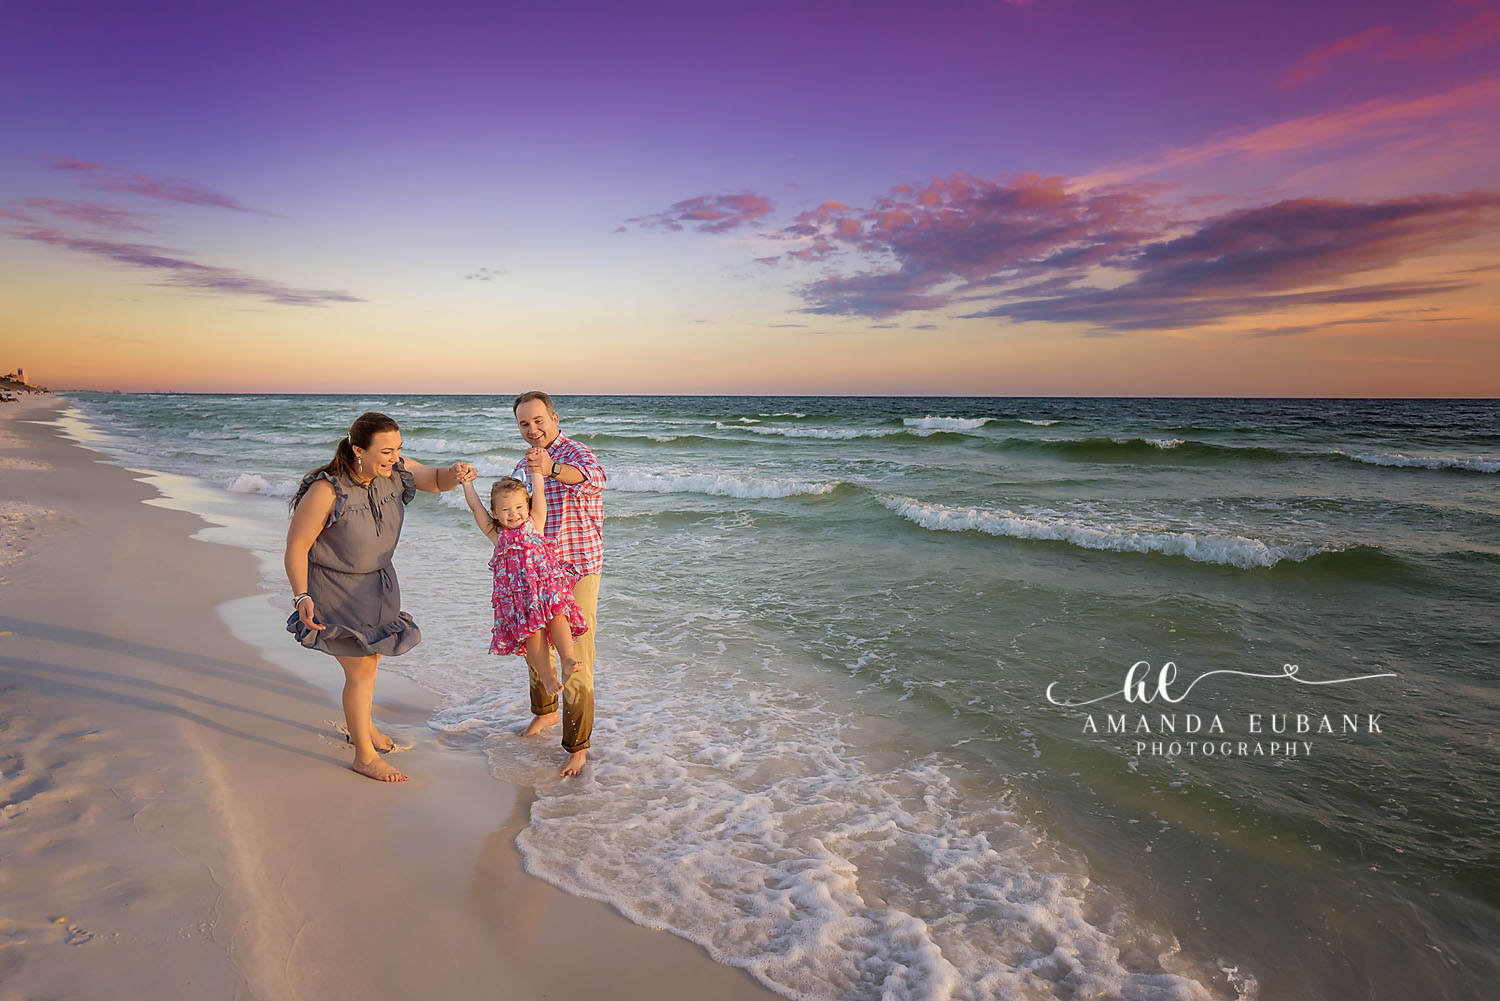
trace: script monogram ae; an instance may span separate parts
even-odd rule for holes
[[[1315,734],[1354,733],[1380,733],[1380,713],[1361,714],[1275,713],[1250,713],[1245,717],[1243,733],[1247,739],[1237,741],[1225,738],[1226,726],[1217,712],[1205,722],[1200,714],[1168,712],[1153,717],[1145,713],[1108,713],[1102,729],[1092,712],[1087,713],[1082,732],[1140,736],[1171,737],[1181,733],[1187,736],[1203,735],[1208,739],[1135,741],[1135,754],[1227,756],[1305,756],[1312,753],[1311,741],[1284,739]],[[1334,679],[1312,680],[1299,676],[1299,665],[1287,663],[1279,673],[1258,673],[1224,669],[1203,672],[1177,694],[1172,690],[1179,674],[1175,662],[1168,661],[1155,671],[1147,661],[1137,661],[1126,671],[1121,689],[1085,701],[1060,700],[1053,694],[1058,682],[1047,685],[1046,698],[1055,706],[1078,707],[1121,696],[1127,703],[1149,705],[1159,700],[1175,705],[1184,701],[1199,682],[1217,673],[1291,682],[1304,685],[1330,685],[1397,676],[1389,672]],[[1267,741],[1255,739],[1265,735],[1275,738]]]

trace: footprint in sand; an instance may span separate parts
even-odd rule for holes
[[[93,933],[87,931],[77,925],[69,925],[64,940],[66,944],[73,945],[80,945],[90,941],[94,937]]]
[[[319,734],[320,740],[326,743],[336,745],[346,745],[351,743],[347,727],[344,723],[331,720],[325,720],[325,725],[331,728],[337,737],[324,733]],[[394,737],[391,737],[394,746],[384,753],[395,753],[412,749],[415,745],[409,742],[404,742]]]

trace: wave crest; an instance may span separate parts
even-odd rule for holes
[[[877,495],[877,499],[882,505],[921,527],[938,531],[977,531],[996,536],[1064,542],[1087,549],[1183,556],[1196,562],[1236,566],[1242,569],[1268,568],[1284,560],[1300,562],[1323,552],[1336,551],[1326,546],[1301,543],[1273,544],[1249,537],[1172,531],[1154,532],[1086,522],[1057,515],[1040,516],[1016,514],[1010,511],[936,504],[907,497]]]
[[[821,495],[834,491],[843,481],[817,482],[785,478],[760,478],[707,474],[679,474],[627,471],[611,473],[608,488],[625,492],[685,493],[753,499],[769,499],[803,495]]]
[[[922,418],[903,418],[903,424],[908,427],[943,430],[970,430],[980,428],[994,419],[990,417],[974,418],[927,416]]]
[[[1380,466],[1489,473],[1500,473],[1500,460],[1463,456],[1408,456],[1400,453],[1392,454],[1355,454],[1335,449],[1334,454],[1356,462]]]

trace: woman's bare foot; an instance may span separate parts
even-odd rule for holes
[[[572,777],[580,775],[585,765],[586,749],[571,753],[569,758],[559,773],[564,777]]]
[[[559,713],[555,711],[551,713],[534,716],[529,725],[520,732],[522,736],[533,736],[552,726],[557,725],[560,721]]]
[[[362,761],[357,758],[351,765],[351,769],[360,774],[378,781],[389,782],[402,782],[408,780],[408,776],[378,758],[367,761]]]

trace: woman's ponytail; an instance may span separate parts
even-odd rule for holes
[[[340,473],[351,477],[356,473],[357,461],[350,438],[347,434],[339,441],[333,459],[324,469],[336,475]]]

